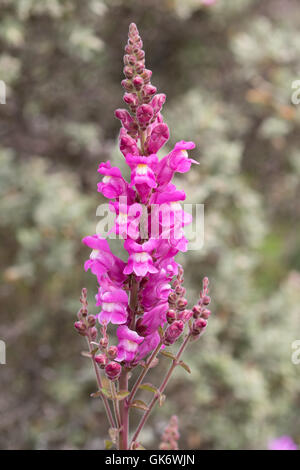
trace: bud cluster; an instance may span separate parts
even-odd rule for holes
[[[173,415],[164,431],[159,449],[162,450],[178,450],[178,442],[180,435],[178,431],[178,419],[176,415]]]

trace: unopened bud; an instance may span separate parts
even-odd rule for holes
[[[194,336],[198,336],[204,329],[207,325],[207,321],[204,319],[200,317],[195,320],[192,327],[192,335]]]
[[[194,318],[198,318],[200,315],[202,311],[202,309],[200,305],[195,305],[192,310],[193,312]]]
[[[89,327],[92,327],[96,325],[96,319],[94,315],[89,315],[87,318],[87,320]]]
[[[118,349],[117,346],[110,346],[107,351],[108,356],[111,360],[115,359],[118,353]]]
[[[141,90],[142,86],[144,85],[144,81],[143,80],[140,76],[136,76],[133,80],[133,84],[134,86],[137,91]]]
[[[184,310],[188,303],[187,299],[183,298],[179,298],[176,304],[178,310]]]
[[[205,319],[208,319],[211,314],[211,311],[207,309],[204,309],[201,314],[201,317]]]
[[[176,319],[176,314],[175,310],[168,310],[167,314],[166,315],[167,322],[170,324],[174,322]]]
[[[151,119],[153,116],[153,107],[152,109],[151,105],[143,104],[137,108],[137,118],[140,125],[141,126],[147,126],[151,120]]]
[[[178,319],[181,320],[186,323],[193,315],[193,314],[192,310],[184,310],[178,313]]]
[[[106,355],[104,354],[100,354],[96,356],[95,355],[94,361],[103,369],[104,369],[108,362],[108,359]]]
[[[149,84],[152,74],[152,71],[147,69],[145,69],[141,75],[143,79],[145,84]]]
[[[120,364],[116,362],[110,362],[110,363],[106,365],[105,370],[106,375],[109,380],[116,380],[120,376],[122,368]]]
[[[82,335],[82,336],[86,336],[87,330],[87,328],[85,324],[81,321],[76,321],[74,324],[75,329],[79,332],[78,333]]]
[[[180,320],[175,320],[166,330],[164,336],[164,344],[168,346],[169,345],[173,344],[179,337],[182,333],[184,328],[184,322]]]
[[[211,300],[210,296],[207,296],[207,295],[203,297],[202,300],[203,305],[210,305],[208,304],[212,301]]]
[[[97,328],[93,327],[89,330],[91,340],[94,341],[96,340],[98,333],[98,332]]]
[[[101,350],[103,351],[107,348],[108,344],[108,338],[106,337],[104,337],[100,339],[99,344]]]
[[[145,69],[145,66],[143,61],[140,61],[135,64],[135,69],[138,74],[142,74]]]
[[[134,90],[134,89],[133,85],[131,81],[127,79],[123,80],[121,82],[122,87],[128,92],[130,92]]]
[[[125,76],[127,79],[131,79],[133,77],[134,73],[134,69],[130,66],[125,66],[123,70],[123,72]]]
[[[153,96],[156,92],[157,90],[155,86],[148,84],[143,87],[142,94],[143,97],[149,97]]]

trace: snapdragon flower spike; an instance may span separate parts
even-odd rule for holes
[[[198,338],[206,329],[209,311],[208,279],[204,279],[199,302],[190,309],[185,294],[183,269],[176,260],[176,255],[187,250],[188,243],[183,228],[192,221],[191,215],[185,213],[181,204],[186,198],[184,191],[177,189],[171,180],[176,173],[187,173],[196,161],[190,158],[187,152],[195,148],[194,142],[180,140],[171,151],[166,151],[160,160],[156,154],[169,140],[169,129],[161,113],[167,96],[158,92],[151,82],[152,72],[146,68],[142,41],[135,24],[131,24],[124,57],[124,79],[121,83],[125,90],[124,101],[129,110],[118,108],[114,114],[120,121],[119,147],[130,172],[130,181],[125,181],[119,168],[108,161],[100,163],[98,170],[103,179],[98,184],[98,191],[109,200],[109,209],[113,212],[114,224],[108,235],[116,234],[125,250],[124,261],[113,253],[107,240],[98,234],[85,237],[82,242],[92,250],[84,267],[97,277],[98,287],[95,304],[101,309],[97,316],[88,316],[86,303],[82,308],[75,324],[76,330],[90,341],[97,338],[96,318],[100,325],[99,353],[95,354],[95,361],[105,372],[106,377],[112,381],[120,379],[119,390],[128,392],[122,388],[128,380],[123,380],[129,370],[139,365],[148,368],[153,367],[160,349],[173,344],[182,336],[184,337],[180,355],[188,341]],[[116,332],[118,341],[116,346],[110,346],[107,332],[109,323],[119,326],[108,329]],[[109,421],[113,429],[120,419],[116,411],[116,422]],[[127,428],[121,424],[118,431],[123,434]],[[111,383],[112,399],[115,386]],[[106,405],[106,410],[110,419],[110,409]]]

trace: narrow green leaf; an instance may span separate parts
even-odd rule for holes
[[[182,361],[181,362],[180,360],[179,365],[185,369],[188,373],[191,373],[191,369],[190,368],[187,364]]]
[[[101,390],[102,394],[109,398],[112,398],[111,392],[107,389],[105,388],[101,388]]]
[[[158,391],[158,389],[153,385],[149,383],[144,383],[139,386],[140,389],[149,391],[153,393],[157,393]]]
[[[129,391],[124,390],[120,390],[116,395],[117,399],[120,401],[127,397],[130,393]]]
[[[171,359],[174,360],[176,359],[174,355],[170,352],[165,350],[163,350],[159,352],[162,354],[162,355]]]
[[[131,403],[130,407],[138,408],[143,410],[146,411],[148,410],[148,407],[143,401],[139,400],[135,400]]]

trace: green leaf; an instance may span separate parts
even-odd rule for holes
[[[111,392],[107,389],[105,388],[101,388],[101,390],[102,394],[109,398],[112,398]]]
[[[120,401],[127,397],[130,393],[129,391],[124,390],[120,390],[116,395],[117,399]]]
[[[105,440],[105,449],[107,450],[111,449],[112,445],[113,447],[113,442],[109,440]]]
[[[174,355],[171,352],[163,350],[159,352],[162,354],[162,355],[171,359],[174,360],[176,359]]]
[[[159,325],[158,332],[160,336],[160,338],[163,338],[164,334],[163,328],[160,326]]]
[[[185,369],[188,373],[191,373],[191,369],[190,368],[187,364],[182,361],[181,362],[180,360],[179,365]]]
[[[135,400],[131,403],[130,407],[138,408],[143,410],[146,411],[148,410],[148,407],[143,401],[139,400]]]
[[[139,389],[145,390],[149,391],[153,393],[157,393],[158,391],[158,389],[153,385],[149,383],[144,383],[139,386]]]

